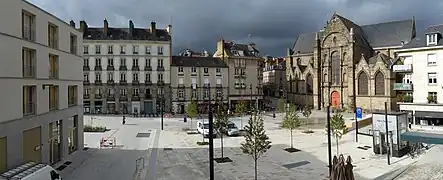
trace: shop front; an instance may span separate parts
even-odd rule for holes
[[[103,108],[102,110],[103,102],[101,101],[94,101],[94,112],[95,114],[99,114],[103,113]]]
[[[58,120],[58,121],[51,122],[49,125],[49,142],[50,152],[49,150],[50,156],[50,164],[54,164],[60,161],[61,160],[62,148],[62,140],[61,136],[62,132],[62,120]]]
[[[72,126],[69,131],[68,143],[69,153],[70,154],[78,150],[78,117],[77,115],[70,118],[69,121],[72,122]]]
[[[0,173],[2,173],[6,171],[7,171],[7,137],[1,137],[0,140]]]
[[[107,107],[106,113],[111,114],[115,114],[115,102],[111,101],[113,102],[109,102],[109,100],[106,105]]]
[[[88,114],[91,113],[90,106],[90,101],[84,101],[83,104],[84,109],[84,113]]]

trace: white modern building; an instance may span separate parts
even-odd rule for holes
[[[419,35],[401,49],[396,51],[398,56],[402,61],[393,66],[393,71],[399,73],[403,73],[404,75],[402,79],[398,79],[396,84],[394,86],[394,90],[396,90],[399,98],[402,102],[398,104],[401,111],[406,111],[410,112],[410,120],[412,124],[423,126],[442,126],[443,124],[443,66],[443,41],[442,39],[443,25],[427,27],[424,33]]]
[[[2,84],[0,96],[0,173],[28,161],[34,161],[52,164],[58,162],[71,153],[83,147],[83,124],[82,93],[83,89],[82,80],[82,59],[81,55],[82,35],[78,30],[56,17],[34,5],[24,0],[1,0],[0,5],[0,50],[1,57],[0,64],[0,83]]]
[[[135,28],[133,23],[130,19],[128,28],[118,28],[110,27],[106,18],[102,27],[89,27],[85,21],[80,21],[80,30],[83,34],[83,49],[84,63],[83,67],[84,75],[84,112],[96,114],[106,113],[117,114],[137,114],[158,115],[163,107],[164,111],[169,112],[171,104],[170,87],[171,41],[171,24],[164,29],[156,29],[156,22],[151,22],[150,28]]]

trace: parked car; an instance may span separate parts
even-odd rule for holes
[[[209,137],[209,123],[207,119],[203,120],[204,119],[197,121],[197,129],[198,133],[203,135],[205,137]],[[216,137],[216,133],[214,130],[214,134],[213,137]]]
[[[240,135],[240,132],[238,128],[234,122],[230,121],[229,121],[226,134],[229,136],[236,136]]]
[[[46,164],[32,162],[28,162],[28,163],[23,164],[20,166],[13,169],[2,174],[0,174],[0,180],[18,179],[25,180],[60,180],[62,179],[57,171],[57,170]]]

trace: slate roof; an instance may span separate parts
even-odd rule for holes
[[[156,38],[153,37],[153,35],[150,31],[150,29],[136,28],[133,29],[132,38],[130,35],[130,28],[113,28],[109,27],[108,30],[108,35],[106,39],[104,36],[104,28],[100,27],[101,28],[88,27],[88,28],[84,35],[83,34],[84,39],[91,40],[101,40],[105,39],[110,40],[147,40],[166,41],[170,41],[171,37],[168,32],[164,29],[156,29]]]
[[[378,53],[378,54],[368,59],[368,64],[374,64],[379,60],[380,60],[386,65],[390,66],[394,64],[395,62],[392,58],[382,53]]]
[[[438,39],[437,46],[439,46],[443,45],[442,35],[443,31],[443,25],[435,25],[427,28],[426,28],[424,32],[418,35],[412,40],[401,48],[402,49],[418,48],[427,46],[426,37],[427,34],[436,33],[440,34],[439,35]]]
[[[228,66],[224,61],[219,58],[211,57],[199,57],[179,56],[172,56],[172,61],[171,66],[190,67],[211,67],[228,68]]]
[[[232,54],[232,51],[236,51],[235,50],[239,51],[243,51],[244,55],[244,56],[249,57],[258,57],[258,53],[259,53],[258,49],[252,46],[253,45],[245,44],[239,44],[229,41],[225,41],[224,44],[224,48],[229,56],[236,56]],[[255,54],[251,53],[254,52],[255,52]]]
[[[354,27],[354,32],[356,37],[356,41],[360,41],[361,43],[366,44],[374,48],[379,47],[396,46],[401,45],[401,42],[408,43],[413,37],[413,31],[415,27],[413,25],[413,19],[409,20],[397,21],[382,23],[360,26],[356,25],[351,21],[347,19],[337,15],[342,21],[348,29],[348,30],[352,27]],[[305,53],[312,53],[315,45],[315,32],[309,33],[300,34],[294,44],[292,50],[294,53],[298,52],[302,54]],[[322,36],[321,32],[319,32],[319,36]]]

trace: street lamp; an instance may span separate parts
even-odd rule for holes
[[[161,92],[162,92],[160,99],[160,105],[158,105],[160,109],[161,121],[161,130],[164,130],[164,123],[163,119],[164,113],[164,95],[163,88]]]

